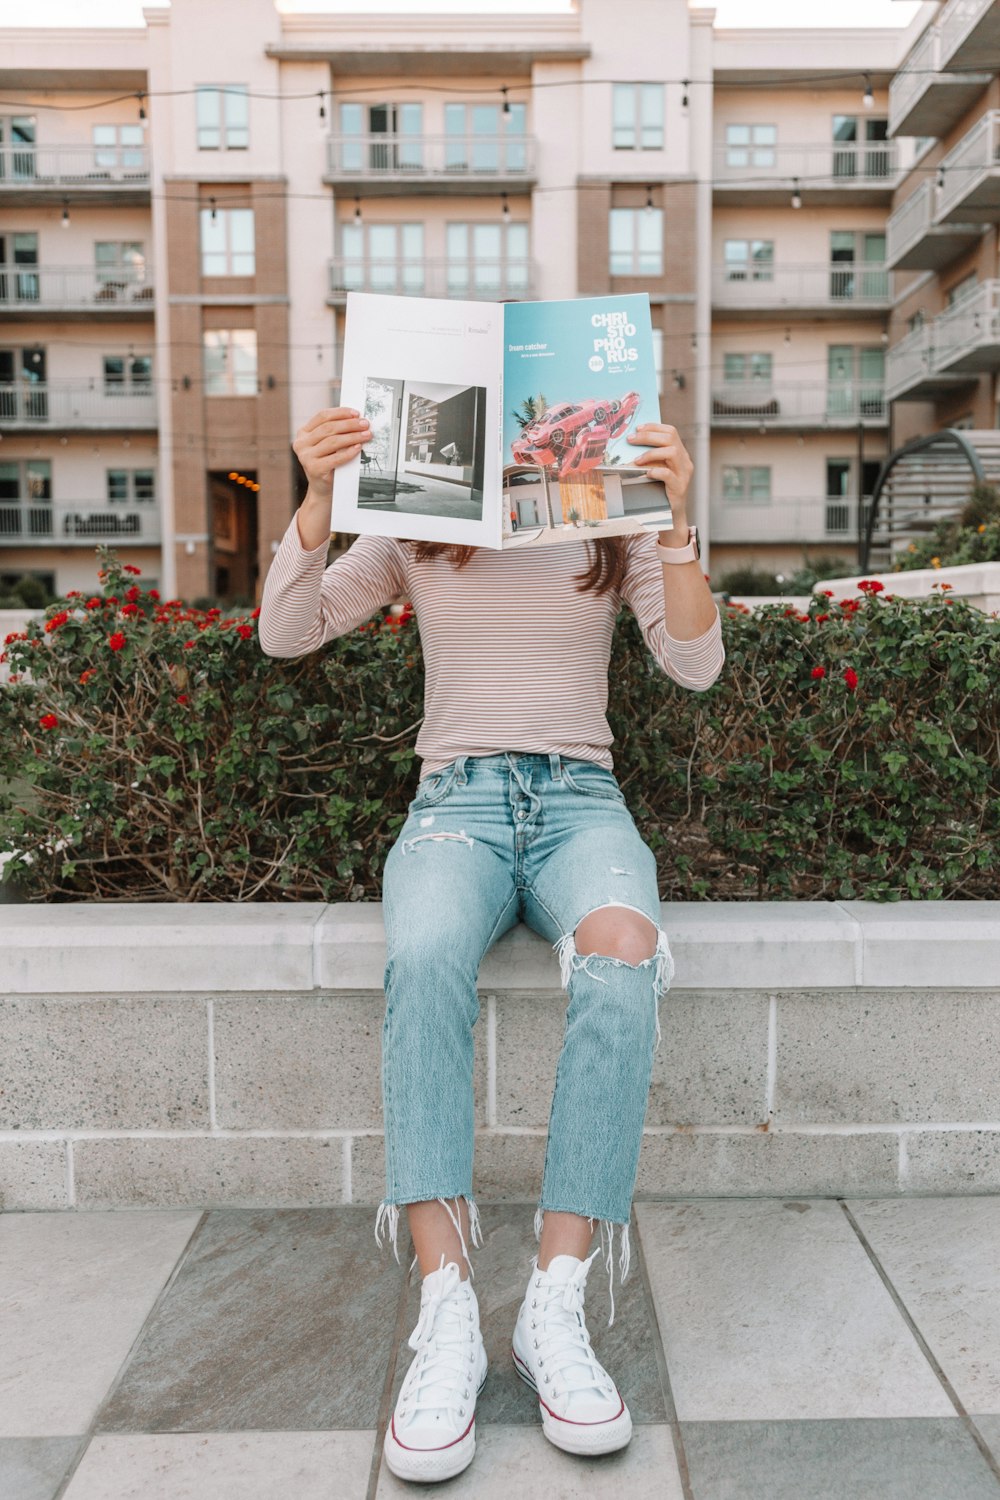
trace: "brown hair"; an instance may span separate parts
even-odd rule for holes
[[[619,589],[624,578],[626,563],[626,549],[624,537],[611,537],[598,540],[587,540],[590,562],[586,573],[578,574],[578,591],[592,589],[599,594]],[[415,545],[415,560],[423,562],[445,554],[455,568],[464,567],[478,549],[474,546],[417,541]]]

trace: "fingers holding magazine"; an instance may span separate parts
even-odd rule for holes
[[[311,490],[330,496],[335,468],[358,456],[371,434],[368,421],[355,409],[344,407],[322,409],[298,429],[292,446],[306,474]]]

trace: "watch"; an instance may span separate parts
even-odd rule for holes
[[[690,525],[687,544],[681,548],[665,547],[657,541],[656,549],[662,561],[668,563],[684,563],[697,560],[702,556],[696,526]]]

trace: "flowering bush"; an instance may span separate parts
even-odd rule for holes
[[[986,483],[977,483],[972,487],[969,499],[958,516],[939,522],[927,536],[909,544],[908,548],[894,564],[893,571],[906,571],[931,567],[952,566],[1000,560],[1000,490]]]
[[[0,789],[0,849],[28,899],[325,900],[378,899],[383,859],[404,817],[416,770],[413,746],[422,713],[422,665],[412,609],[392,610],[298,661],[272,660],[259,649],[253,612],[227,617],[143,590],[105,548],[100,593],[56,600],[46,620],[4,643],[12,679],[0,692],[0,726],[11,783]],[[941,591],[929,600],[907,601],[873,588],[856,597],[815,596],[806,612],[775,604],[755,613],[723,607],[727,662],[719,681],[705,694],[679,688],[655,668],[630,611],[619,620],[611,672],[616,771],[640,830],[656,854],[663,899],[983,898],[1000,896],[1000,623]]]

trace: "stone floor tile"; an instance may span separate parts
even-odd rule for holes
[[[198,1222],[198,1212],[161,1210],[63,1214],[43,1213],[4,1214],[0,1224],[0,1437],[66,1436],[85,1432]]]
[[[955,1411],[838,1205],[833,1200],[731,1199],[635,1205],[677,1413],[681,1420],[790,1420],[808,1418],[951,1416]]]
[[[577,1500],[641,1500],[682,1500],[682,1489],[670,1428],[664,1424],[637,1426],[626,1449],[590,1460],[560,1451],[543,1436],[540,1425],[530,1432],[519,1426],[477,1424],[477,1449],[471,1465],[459,1477],[434,1485],[434,1495],[479,1500]],[[382,1462],[375,1500],[414,1495],[417,1487],[397,1480]],[[77,1500],[76,1496],[68,1495],[65,1500]]]
[[[0,1495],[6,1500],[51,1500],[80,1443],[80,1437],[53,1437],[40,1437],[0,1438]]]
[[[145,1329],[142,1338],[98,1424],[101,1430],[142,1432],[283,1431],[375,1427],[388,1364],[396,1308],[405,1272],[389,1254],[379,1254],[373,1240],[371,1209],[344,1207],[280,1210],[219,1209],[208,1214],[181,1271]]]
[[[969,1412],[1000,1413],[1000,1197],[950,1196],[848,1201],[849,1206],[904,1305]]]
[[[950,1418],[855,1420],[681,1422],[681,1432],[695,1500],[854,1500],[996,1500],[1000,1485],[958,1416]]]
[[[976,1426],[989,1446],[999,1469],[1000,1469],[1000,1412],[991,1414],[976,1414],[973,1419]]]
[[[366,1500],[374,1437],[373,1431],[250,1431],[147,1434],[102,1434],[94,1436],[62,1500],[273,1500],[281,1495],[291,1500]]]
[[[513,1328],[530,1273],[530,1260],[538,1248],[533,1233],[534,1206],[522,1204],[487,1204],[481,1207],[483,1245],[472,1249],[474,1286],[480,1306],[480,1319],[489,1365],[488,1379],[477,1404],[477,1427],[486,1423],[538,1425],[537,1399],[512,1368],[511,1343]],[[615,1236],[615,1321],[609,1329],[608,1277],[600,1254],[591,1265],[587,1283],[588,1326],[595,1350],[618,1385],[636,1423],[663,1422],[667,1415],[659,1378],[654,1314],[643,1284],[634,1237],[631,1270],[624,1285],[620,1285],[617,1261],[619,1244]],[[418,1319],[421,1275],[415,1268],[408,1294],[406,1319],[396,1365],[392,1395],[393,1404],[413,1355],[406,1341]],[[412,1247],[404,1253],[404,1235],[400,1235],[400,1255],[408,1262],[412,1257]]]

